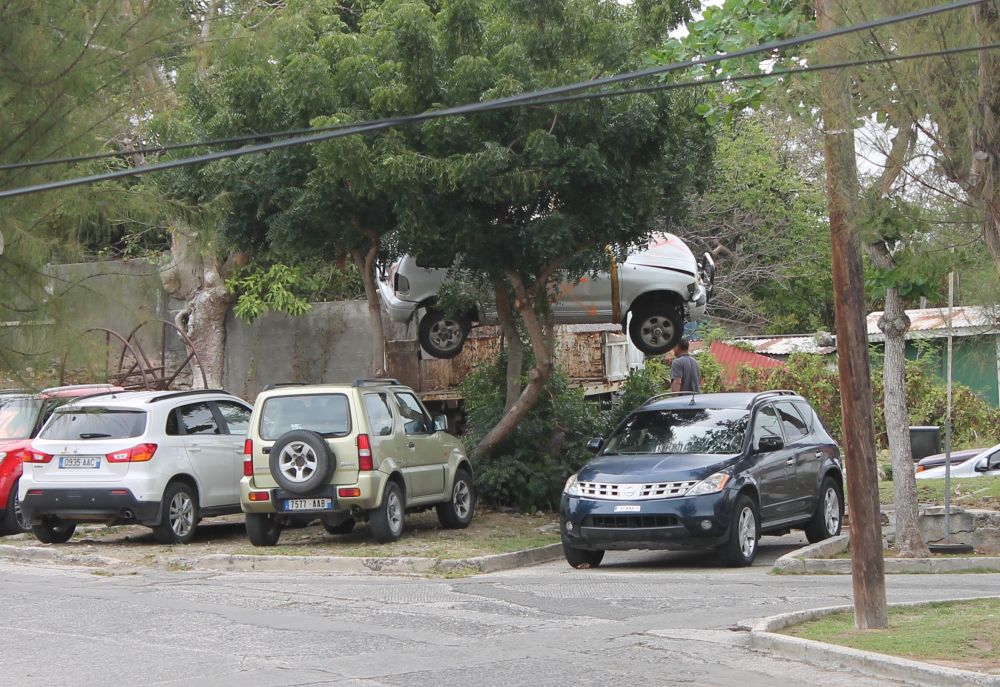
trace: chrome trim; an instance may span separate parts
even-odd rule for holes
[[[626,483],[622,484],[589,482],[577,482],[578,496],[600,500],[609,500],[628,501],[662,499],[684,496],[694,485],[698,484],[699,480],[659,483]]]

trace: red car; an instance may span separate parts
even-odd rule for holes
[[[54,408],[74,398],[123,390],[119,387],[106,384],[85,384],[49,388],[37,393],[28,391],[0,391],[0,535],[22,533],[30,530],[21,517],[18,496],[18,481],[22,474],[22,458],[32,439],[38,432]]]

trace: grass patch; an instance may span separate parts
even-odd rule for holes
[[[977,478],[951,479],[952,505],[970,509],[983,509],[1000,510],[1000,479],[993,477],[981,477]],[[918,503],[940,505],[944,505],[944,478],[940,479],[922,479],[916,481]],[[893,483],[889,481],[880,481],[879,486],[880,503],[887,505],[894,503]]]
[[[864,650],[919,660],[934,660],[952,665],[958,663],[977,669],[1000,666],[1000,599],[985,599],[965,602],[939,602],[913,607],[890,607],[888,612],[889,626],[886,630],[855,630],[853,612],[842,612],[782,630],[783,634]]]

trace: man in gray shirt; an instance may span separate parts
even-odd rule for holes
[[[671,367],[671,390],[675,392],[684,391],[700,392],[700,369],[696,360],[688,354],[689,342],[684,338],[680,338],[674,349],[674,357]]]

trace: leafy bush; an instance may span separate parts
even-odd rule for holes
[[[494,457],[477,459],[475,466],[477,487],[483,502],[496,506],[511,506],[523,511],[557,508],[566,478],[580,468],[591,456],[585,445],[603,426],[602,414],[597,404],[585,400],[582,390],[571,388],[567,376],[558,370],[547,384],[537,405],[516,428],[506,443]],[[468,447],[473,449],[503,415],[506,360],[501,355],[495,363],[481,366],[464,380],[462,387],[467,423],[465,438]]]

